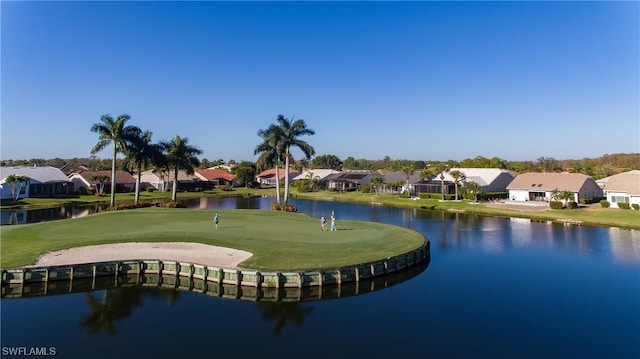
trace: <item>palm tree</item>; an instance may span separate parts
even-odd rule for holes
[[[448,172],[449,172],[449,168],[446,164],[442,163],[441,163],[434,166],[434,172],[439,175],[439,177],[441,181],[441,188],[442,200],[446,199],[445,198],[444,174]]]
[[[139,130],[138,132],[132,140],[129,147],[126,151],[127,159],[135,165],[137,172],[135,191],[135,203],[139,203],[140,193],[141,172],[143,168],[151,164],[154,159],[156,159],[161,151],[159,146],[151,143],[152,132]]]
[[[450,175],[454,178],[455,190],[455,199],[457,202],[458,198],[458,188],[460,181],[465,179],[465,174],[458,170],[454,170],[449,172]]]
[[[258,131],[258,136],[263,138],[263,142],[257,146],[254,151],[254,154],[262,153],[261,154],[256,163],[259,171],[275,166],[276,188],[276,202],[280,204],[280,181],[279,168],[283,156],[281,147],[279,147],[281,135],[279,128],[272,124],[266,129],[262,129]]]
[[[415,168],[411,165],[407,164],[402,166],[400,170],[404,173],[406,182],[406,188],[409,194],[411,197],[411,193],[409,185],[410,176],[415,172]]]
[[[370,184],[374,186],[375,191],[376,195],[379,195],[379,190],[378,190],[381,185],[383,186],[385,182],[384,177],[374,177],[370,179]]]
[[[298,139],[298,137],[305,135],[314,135],[315,131],[311,129],[308,129],[304,120],[300,119],[294,121],[286,118],[282,115],[278,115],[277,120],[277,125],[272,125],[269,129],[273,131],[276,141],[276,153],[284,153],[285,165],[284,203],[288,203],[289,185],[289,181],[290,153],[291,147],[298,147],[303,153],[308,160],[315,154],[314,148],[306,142]]]
[[[178,173],[181,169],[190,175],[194,173],[194,169],[199,166],[199,162],[197,155],[203,154],[201,150],[188,144],[188,139],[176,135],[172,140],[163,144],[163,146],[166,150],[166,156],[169,169],[173,171],[173,178],[172,201],[176,201],[177,195]]]
[[[478,195],[482,193],[483,189],[481,185],[476,182],[471,181],[466,185],[465,185],[463,189],[468,195],[472,196],[474,202],[477,202]]]
[[[123,153],[127,148],[129,144],[140,128],[133,126],[126,126],[127,121],[131,118],[126,114],[119,115],[115,120],[108,113],[101,117],[100,122],[92,125],[91,131],[99,134],[99,138],[98,142],[91,151],[92,154],[99,152],[112,143],[113,147],[111,174],[111,194],[110,205],[115,206],[116,178],[116,157],[118,153]]]

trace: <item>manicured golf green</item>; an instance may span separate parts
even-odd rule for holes
[[[199,210],[158,208],[140,209],[100,213],[80,218],[15,226],[4,226],[0,228],[1,268],[9,268],[32,264],[38,256],[51,251],[86,245],[126,242],[195,242],[244,250],[254,254],[251,258],[240,264],[241,267],[262,270],[293,270],[331,268],[377,260],[408,252],[421,246],[426,239],[422,234],[405,228],[378,223],[337,220],[338,231],[321,231],[320,220],[303,214],[258,210],[232,210],[220,211],[219,229],[215,230],[213,220],[215,212]]]

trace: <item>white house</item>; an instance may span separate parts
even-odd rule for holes
[[[458,184],[462,187],[471,182],[478,183],[482,188],[484,193],[495,192],[507,192],[507,187],[513,180],[515,176],[512,172],[503,169],[493,168],[451,168],[450,171],[444,174],[444,181],[454,182],[455,180],[449,172],[458,171],[464,174],[464,179]]]
[[[104,182],[104,187],[103,189],[105,193],[111,193],[111,170],[101,170],[97,171],[86,170],[82,171],[70,173],[68,177],[73,183],[76,191],[82,188],[92,188],[97,191],[95,187],[96,183],[90,179],[94,176],[107,176],[108,180]],[[117,170],[116,173],[116,192],[129,192],[134,190],[135,186],[135,179],[132,175],[125,171]]]
[[[73,192],[72,183],[60,169],[54,167],[48,166],[39,167],[35,166],[31,167],[27,166],[16,166],[12,167],[0,167],[0,191],[2,199],[12,199],[12,186],[6,183],[7,177],[11,175],[25,176],[29,179],[28,184],[23,186],[20,190],[19,198],[38,197],[47,197],[66,196]]]
[[[162,175],[157,173],[152,170],[144,171],[140,174],[141,190],[143,190],[148,187],[152,187],[160,191],[164,191],[168,183],[163,177]]]
[[[612,208],[618,208],[618,203],[636,204],[640,205],[640,170],[634,170],[610,176],[604,185],[604,190],[607,200]]]
[[[332,174],[340,172],[336,170],[330,169],[304,169],[302,173],[293,178],[292,181],[296,181],[301,180],[313,178],[314,179],[321,180]]]
[[[578,202],[583,198],[602,198],[603,194],[602,190],[591,177],[583,174],[562,172],[564,173],[526,173],[518,175],[507,187],[510,199],[516,201],[550,201],[551,197],[551,193],[555,190],[564,191],[570,191],[574,193],[574,201]]]

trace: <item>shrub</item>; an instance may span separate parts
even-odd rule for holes
[[[419,193],[418,196],[420,199],[429,199],[431,198],[431,194],[429,193]]]
[[[262,186],[259,182],[255,181],[253,182],[252,182],[250,187],[254,189],[258,189],[262,188]]]
[[[224,184],[226,185],[219,185],[215,188],[222,190],[223,191],[232,191],[233,189],[234,188],[230,185]]]
[[[610,203],[606,200],[601,200],[600,203],[603,208],[608,208],[610,207]]]
[[[156,204],[156,207],[165,208],[185,208],[186,206],[175,201],[167,201],[169,202],[164,202]]]
[[[559,201],[550,201],[549,204],[550,208],[553,209],[563,209],[563,203]]]
[[[628,203],[623,202],[619,202],[618,204],[618,208],[623,209],[628,209],[630,208],[630,204]]]
[[[635,210],[640,210],[640,204],[634,204],[636,203],[632,204],[632,208]]]
[[[363,193],[370,193],[372,192],[371,187],[371,185],[364,184],[359,186],[358,190]]]
[[[152,193],[155,191],[155,188],[151,186],[148,186],[146,189],[147,192]]]
[[[289,212],[297,212],[297,207],[294,205],[281,203],[273,202],[271,208],[273,210]]]
[[[574,201],[572,201],[567,203],[567,208],[570,209],[575,209],[579,208],[578,203]]]

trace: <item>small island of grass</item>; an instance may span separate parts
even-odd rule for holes
[[[155,208],[144,208],[134,210],[105,212],[86,217],[3,228],[0,246],[2,253],[0,265],[3,269],[33,264],[38,256],[48,252],[81,246],[129,242],[193,242],[238,249],[253,253],[252,257],[241,263],[241,267],[259,270],[297,270],[331,268],[368,262],[402,254],[424,245],[425,238],[422,234],[405,228],[378,223],[338,220],[338,231],[321,231],[320,220],[303,214],[253,210],[230,210],[220,211],[219,229],[215,229],[212,212],[199,210]]]

